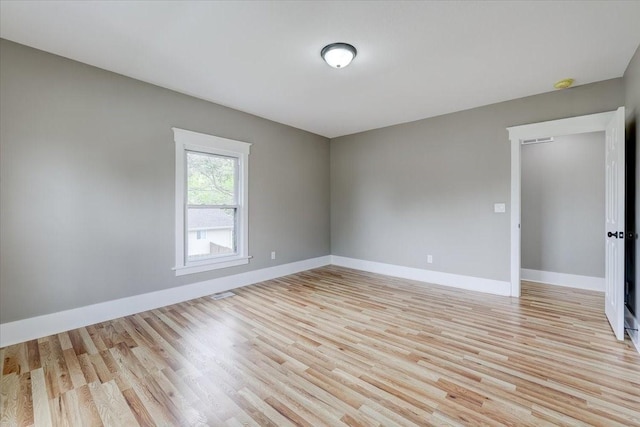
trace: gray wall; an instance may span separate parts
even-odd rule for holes
[[[169,288],[221,276],[330,254],[329,207],[329,141],[325,138],[20,45],[2,39],[0,43],[0,208],[0,319],[2,323],[114,299]],[[174,263],[174,148],[172,126],[253,143],[250,159],[249,250],[253,258],[249,265],[176,278],[171,269]],[[270,250],[278,251],[275,262],[269,259]]]
[[[640,232],[640,46],[636,51],[627,68],[623,76],[624,82],[624,86],[625,104],[628,122],[635,121],[636,125],[636,186],[636,232]],[[640,320],[640,239],[636,239],[636,305],[636,318]]]
[[[510,201],[510,147],[506,127],[613,110],[625,103],[622,78],[597,83],[510,101],[414,122],[333,139],[331,143],[331,224],[332,254],[411,267],[424,268],[450,273],[507,281],[510,273],[509,206],[506,214],[493,214],[493,203]],[[434,256],[433,264],[426,264],[427,253]]]
[[[604,277],[605,246],[604,242],[605,226],[605,136],[603,131],[583,134],[555,137],[553,142],[521,146],[521,239],[522,249],[521,256],[522,268],[543,271],[597,277]]]

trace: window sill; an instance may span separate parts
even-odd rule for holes
[[[173,268],[176,276],[180,276],[197,273],[209,271],[241,265],[248,264],[251,257],[234,257],[227,259],[219,259],[214,261],[210,261],[206,263],[201,263],[183,266],[180,266]]]

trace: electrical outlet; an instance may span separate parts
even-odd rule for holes
[[[427,263],[431,264],[432,262],[433,264],[433,256],[431,255],[427,255]]]
[[[273,251],[271,253],[271,259],[274,260],[276,259],[276,253],[277,252]]]

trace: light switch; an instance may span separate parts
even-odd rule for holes
[[[504,203],[495,203],[494,206],[494,213],[505,213],[506,211],[506,204]]]

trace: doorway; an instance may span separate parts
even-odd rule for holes
[[[507,128],[511,145],[511,240],[510,260],[511,280],[511,296],[520,297],[521,263],[521,143],[525,140],[543,138],[549,135],[569,135],[605,131],[606,135],[606,212],[605,216],[607,236],[605,254],[605,313],[617,338],[624,339],[624,319],[625,315],[624,292],[624,246],[626,231],[624,227],[624,199],[625,169],[624,142],[625,122],[624,106],[615,111],[518,126]]]
[[[638,294],[638,288],[639,284],[636,280],[636,272],[640,267],[637,263],[636,244],[638,237],[638,225],[636,221],[636,215],[637,201],[636,197],[637,181],[637,162],[628,160],[625,165],[625,174],[627,184],[625,188],[625,224],[626,228],[625,249],[625,323],[628,333],[640,353],[640,346],[639,325],[637,320],[640,316],[640,310]],[[636,122],[634,118],[628,125],[625,132],[625,151],[627,159],[637,159]]]
[[[521,240],[521,145],[522,141],[531,139],[544,138],[550,135],[569,135],[605,131],[607,126],[614,116],[614,111],[551,121],[517,126],[507,128],[511,146],[511,198],[510,221],[511,227],[510,238],[510,270],[511,296],[520,298]]]
[[[605,246],[603,237],[605,228],[605,132],[593,132],[574,135],[551,135],[547,138],[524,141],[521,145],[521,280],[605,292]]]

